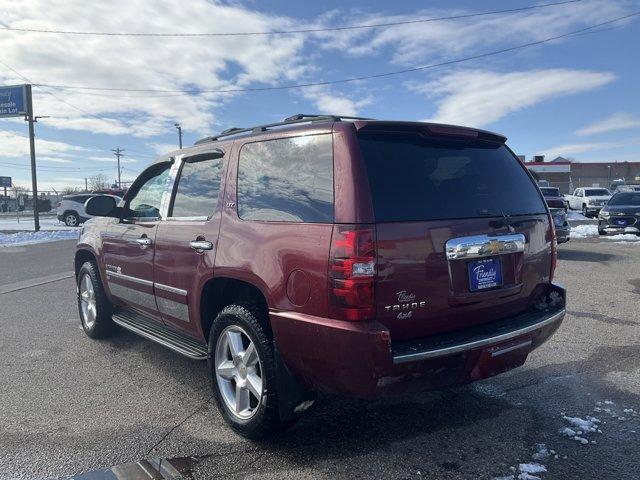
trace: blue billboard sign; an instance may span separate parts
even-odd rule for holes
[[[16,85],[12,86],[0,86],[0,118],[5,117],[13,117],[26,115],[27,111],[26,85]]]
[[[12,186],[12,178],[10,177],[4,176],[0,176],[0,187],[3,187],[8,188]]]

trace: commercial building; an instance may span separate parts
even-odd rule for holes
[[[530,171],[540,180],[546,180],[550,186],[558,187],[562,193],[572,193],[575,188],[596,186],[608,188],[614,179],[623,179],[629,182],[640,182],[640,162],[581,162],[573,161],[560,157],[547,162],[542,156],[537,156],[533,162],[523,162]]]

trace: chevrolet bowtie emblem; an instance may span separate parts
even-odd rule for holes
[[[496,240],[493,240],[491,241],[485,245],[485,250],[490,253],[492,254],[496,254],[500,252],[502,248],[502,243]]]

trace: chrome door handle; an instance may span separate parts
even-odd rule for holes
[[[203,240],[193,240],[195,241],[190,241],[189,246],[193,249],[197,251],[212,250],[213,246],[212,242],[207,241]]]
[[[145,248],[152,245],[152,240],[146,237],[143,237],[136,239],[136,242],[143,248]]]

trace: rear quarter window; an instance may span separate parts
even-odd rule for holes
[[[487,216],[539,214],[547,212],[537,187],[516,158],[503,144],[473,140],[438,140],[412,133],[384,134],[379,132],[370,134],[359,133],[359,144],[364,158],[372,196],[375,217],[377,222],[414,221],[471,218]]]
[[[238,215],[244,220],[278,221],[320,223],[333,223],[334,200],[333,189],[333,146],[331,133],[270,140],[246,144],[241,148],[239,161],[237,189],[238,199]]]

